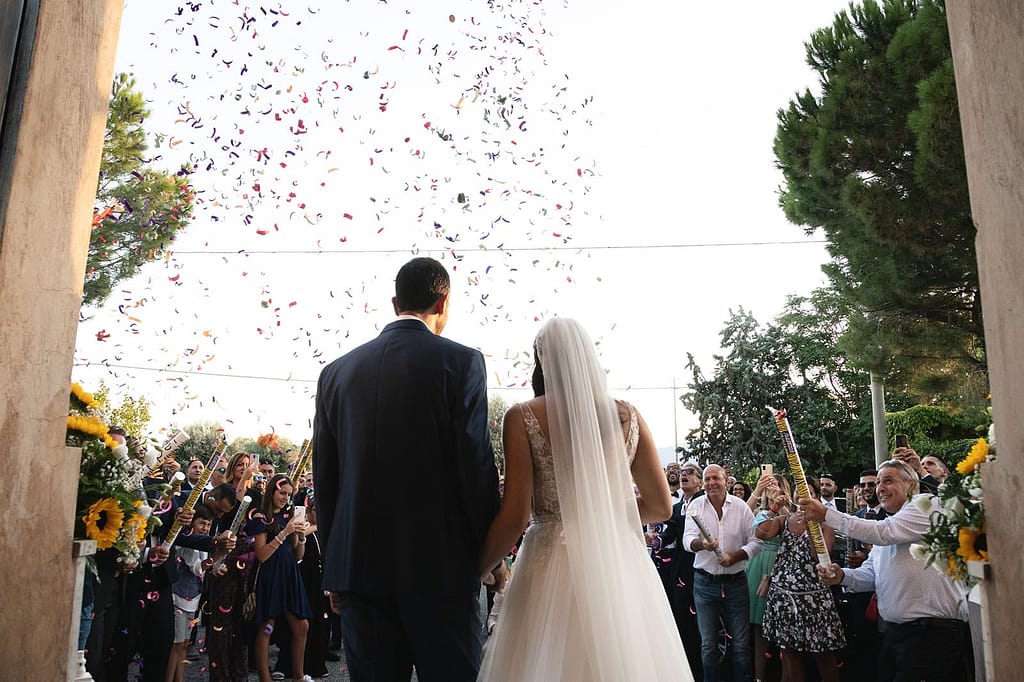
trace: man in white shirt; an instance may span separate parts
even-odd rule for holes
[[[969,679],[972,670],[970,636],[967,620],[966,594],[960,585],[911,556],[910,547],[930,529],[930,517],[938,508],[938,499],[925,496],[913,497],[918,491],[918,476],[906,463],[894,459],[883,463],[878,471],[876,494],[888,517],[878,521],[853,517],[831,510],[813,500],[800,500],[799,504],[809,519],[827,523],[838,531],[874,546],[866,562],[859,568],[851,569],[832,564],[830,576],[819,566],[819,573],[826,584],[840,584],[855,591],[876,590],[881,639],[878,661],[878,680],[919,680],[956,682]]]
[[[724,621],[731,640],[734,676],[737,682],[750,680],[752,675],[752,659],[749,630],[749,598],[745,570],[747,561],[761,551],[761,541],[754,537],[752,512],[746,502],[727,493],[726,473],[721,466],[713,464],[705,468],[703,478],[705,495],[693,500],[687,508],[682,542],[685,549],[695,553],[694,566],[694,598],[701,641],[701,656],[705,682],[719,680],[719,622]],[[694,517],[699,518],[710,539],[704,537]]]

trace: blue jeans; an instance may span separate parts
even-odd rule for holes
[[[705,682],[718,682],[720,665],[719,636],[720,621],[724,621],[726,629],[731,637],[734,682],[748,682],[752,677],[752,658],[749,629],[749,594],[746,580],[741,575],[736,579],[718,582],[698,571],[694,572],[694,598],[698,627],[701,638],[701,655]]]

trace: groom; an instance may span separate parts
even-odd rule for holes
[[[331,592],[331,606],[340,611],[345,652],[352,680],[409,680],[414,665],[419,680],[475,680],[482,649],[477,561],[485,533],[498,508],[497,474],[487,427],[486,375],[482,353],[439,336],[448,320],[450,283],[446,269],[436,260],[416,257],[399,269],[393,303],[398,319],[386,326],[380,335],[326,366],[319,379],[313,437],[313,469],[323,553],[323,588]],[[414,491],[411,497],[396,497],[395,490]]]

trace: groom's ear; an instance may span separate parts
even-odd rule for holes
[[[396,316],[401,314],[401,312],[399,308],[397,300],[397,296],[395,296],[391,298],[394,310]]]
[[[447,311],[449,299],[449,292],[444,294],[440,295],[434,305],[433,312],[442,317],[444,316]]]

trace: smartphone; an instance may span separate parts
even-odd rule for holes
[[[760,472],[762,476],[767,474],[768,475],[773,475],[773,464],[762,464],[760,467]]]
[[[905,434],[895,434],[895,448],[909,448],[909,443],[908,436]]]
[[[301,505],[294,506],[294,518],[298,521],[304,521],[306,513],[306,507]]]

